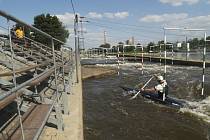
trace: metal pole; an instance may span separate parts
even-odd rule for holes
[[[159,54],[160,52],[159,58],[160,56],[160,65],[161,67],[162,59],[162,54],[161,50],[162,48],[160,43],[160,49]]]
[[[142,76],[144,72],[143,71],[144,60],[143,51],[144,53],[143,47],[143,45],[141,48],[142,52],[141,56],[142,58],[141,62],[142,64],[141,68],[142,72]]]
[[[166,45],[167,41],[166,32],[164,29],[164,78],[166,81],[166,53],[167,55],[166,50]],[[163,100],[164,102],[165,100],[165,91],[164,89]]]
[[[78,15],[75,15],[74,23],[74,27],[75,39],[75,56],[76,70],[76,83],[80,82],[79,81],[78,76],[79,60],[79,46],[78,42],[79,38],[78,33]]]
[[[107,65],[107,56],[106,58],[107,53],[107,49],[105,49],[105,62]]]
[[[24,37],[24,46],[25,46],[25,49],[27,47],[26,38]],[[24,32],[24,34],[25,34],[25,28],[23,27],[23,32]],[[25,55],[25,52],[23,56],[26,59],[26,55]],[[24,51],[24,47],[22,47],[22,51]],[[32,53],[31,54],[32,55]],[[25,36],[25,35],[24,35]]]
[[[53,54],[53,59],[54,67],[54,71],[55,81],[56,93],[57,103],[59,101],[58,94],[58,88],[57,83],[58,85],[57,76],[57,67],[56,60],[55,51],[54,42],[53,38],[51,38],[51,42]]]
[[[188,49],[187,46],[188,48],[187,44],[188,40],[186,35],[186,61],[188,61]]]
[[[206,61],[205,63],[206,59],[205,61],[206,57],[206,46],[207,38],[206,40],[207,36],[205,31],[204,38],[204,42],[203,55],[203,68],[202,81],[202,88],[201,95],[204,95],[205,79],[205,69],[206,65],[205,67]]]
[[[172,43],[172,66],[174,62],[173,63],[174,57],[174,47]]]
[[[136,60],[136,46],[135,44],[134,52],[135,58],[135,62]]]
[[[82,42],[82,46],[83,52],[85,50],[84,47],[84,40],[83,27],[83,21],[81,19],[81,32]],[[84,53],[83,54],[84,56]]]
[[[120,63],[119,58],[119,45],[117,46],[118,50],[117,48],[118,54],[117,53],[118,63],[118,76],[119,74],[119,68],[120,70],[119,63]]]
[[[58,130],[62,130],[62,123],[61,112],[59,100],[59,94],[58,87],[57,72],[57,66],[56,62],[55,49],[54,42],[53,38],[51,38],[51,42],[52,46],[53,55],[54,71],[55,80],[56,96],[56,100],[55,109],[57,122],[57,126]]]
[[[34,87],[36,95],[38,95],[37,85],[34,86]],[[35,77],[37,76],[37,68],[35,68],[34,78]],[[36,60],[36,64],[37,66],[37,62]]]
[[[71,60],[71,56],[70,47],[68,51],[67,49],[68,53],[68,57],[70,63]]]
[[[149,50],[150,60],[151,63],[151,46],[149,46]]]
[[[73,61],[73,52],[72,48],[69,52],[69,59],[70,57],[69,64],[69,77],[68,78],[69,82],[68,80],[69,87],[73,84],[72,81],[72,73],[74,69],[73,66],[74,66]]]
[[[64,63],[64,59],[63,52],[63,48],[61,46],[61,52],[62,66],[62,72],[63,80],[64,92],[66,92],[65,78],[65,74]]]
[[[8,26],[9,43],[10,43],[11,58],[12,67],[13,75],[13,83],[16,89],[17,86],[16,79],[16,77],[14,63],[14,52],[13,48],[11,35],[10,22],[11,21],[7,20]],[[15,103],[17,103],[17,107],[19,119],[21,130],[22,140],[26,140],[25,139],[23,128],[22,119],[20,111],[20,105],[19,103],[20,99]],[[18,99],[17,95],[16,98]]]
[[[70,52],[71,50],[71,60],[73,64],[73,49],[71,48]]]
[[[124,43],[123,46],[123,63],[125,63],[124,54],[125,53],[124,48]]]

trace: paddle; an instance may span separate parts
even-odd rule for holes
[[[145,88],[154,77],[153,75],[145,84],[142,88],[143,90]],[[142,90],[139,91],[132,97],[129,99],[131,100],[135,99],[141,91]]]

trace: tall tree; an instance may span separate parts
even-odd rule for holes
[[[153,49],[150,47],[153,47],[155,45],[154,42],[149,42],[147,46],[147,50],[148,52]]]
[[[42,14],[35,17],[34,18],[34,24],[33,26],[49,34],[55,38],[60,40],[64,42],[66,42],[69,35],[69,33],[66,29],[62,22],[55,16],[51,16],[50,14]],[[35,40],[40,42],[46,45],[51,46],[51,39],[39,33],[34,32],[35,38]],[[61,45],[59,42],[55,41],[54,43],[55,45],[55,49],[59,49]]]
[[[104,44],[102,44],[98,47],[103,48],[110,48],[112,46],[108,43]]]

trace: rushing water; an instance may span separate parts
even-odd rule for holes
[[[210,98],[202,99],[199,95],[201,92],[202,69],[197,67],[168,66],[167,71],[167,79],[169,86],[170,96],[182,99],[188,102],[189,107],[178,110],[161,105],[156,104],[148,100],[140,98],[140,97],[134,100],[128,100],[128,97],[123,96],[122,90],[119,86],[121,85],[133,87],[139,83],[145,83],[154,73],[163,72],[163,67],[156,64],[146,64],[145,66],[144,75],[141,75],[141,71],[137,68],[140,64],[127,64],[121,66],[122,70],[120,76],[115,75],[98,79],[93,79],[85,80],[83,84],[84,96],[84,125],[85,139],[88,140],[208,140],[210,134],[209,130],[210,112]],[[210,95],[210,69],[206,69],[206,88],[205,92],[206,96]],[[147,86],[153,86],[157,83],[153,81]]]

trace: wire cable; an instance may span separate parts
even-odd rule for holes
[[[74,15],[76,15],[75,8],[74,7],[73,0],[69,0],[71,1],[71,4]]]

